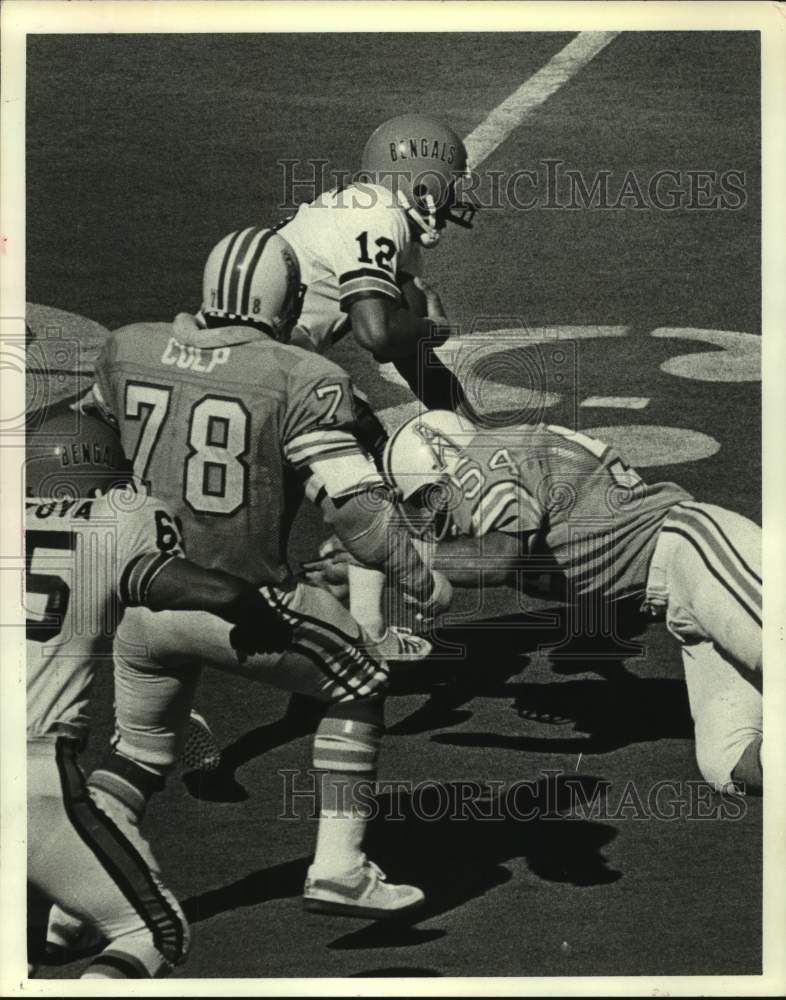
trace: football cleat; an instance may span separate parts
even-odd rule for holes
[[[310,912],[380,920],[402,916],[420,908],[425,902],[423,891],[413,886],[388,884],[384,874],[377,865],[366,859],[363,865],[353,872],[337,877],[313,877],[311,867],[306,880],[303,897],[305,909]]]
[[[106,940],[94,925],[68,913],[54,905],[51,910],[47,930],[44,957],[46,965],[61,966],[83,957],[97,953],[105,946]]]
[[[199,770],[204,771],[213,771],[219,768],[221,761],[221,750],[209,725],[201,714],[192,709],[190,713],[188,731],[181,761],[183,771]]]
[[[414,633],[411,629],[401,626],[389,626],[380,638],[376,642],[372,651],[375,656],[384,661],[391,662],[415,662],[427,658],[432,652],[432,642]]]

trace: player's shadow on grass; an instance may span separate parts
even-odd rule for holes
[[[190,897],[180,904],[190,923],[196,923],[225,912],[279,899],[296,897],[302,894],[309,861],[306,857],[279,864],[250,873],[227,885]]]
[[[610,681],[588,679],[540,684],[525,683],[504,685],[499,689],[498,697],[511,697],[512,708],[522,720],[522,734],[516,735],[487,732],[462,732],[437,733],[431,736],[432,742],[462,747],[485,747],[523,752],[600,754],[614,751],[628,745],[662,739],[692,739],[694,734],[685,685],[683,681],[661,678],[631,679]],[[543,732],[543,725],[551,726],[553,731]],[[526,732],[534,726],[538,732]]]
[[[594,671],[608,682],[608,686],[599,685],[592,701],[599,714],[596,722],[587,711],[581,715],[589,732],[599,733],[599,746],[613,748],[623,745],[623,736],[610,733],[612,718],[607,706],[637,701],[644,691],[628,686],[642,683],[624,667],[624,659],[641,654],[642,646],[633,639],[647,626],[634,602],[618,603],[613,635],[575,636],[575,615],[562,606],[549,607],[537,613],[509,615],[442,630],[439,634],[454,650],[461,647],[466,655],[393,666],[391,674],[391,696],[419,693],[430,695],[422,706],[387,730],[392,735],[409,735],[461,724],[471,718],[472,710],[462,707],[477,697],[502,698],[518,696],[516,690],[505,683],[526,668],[532,653],[547,648],[554,672]],[[194,772],[186,783],[191,795],[202,800],[229,801],[248,797],[234,775],[239,767],[270,750],[315,731],[326,709],[323,703],[307,697],[293,695],[282,718],[245,733],[222,751],[220,768],[212,772]],[[665,686],[655,700],[678,729],[682,719],[679,683],[662,682]],[[541,741],[531,748],[560,753],[561,746]],[[552,697],[559,702],[565,695],[556,683]],[[553,715],[571,714],[565,705],[553,708]],[[650,738],[652,726],[640,728],[640,739]],[[574,740],[568,750],[592,750]],[[626,731],[635,735],[635,722]]]
[[[328,947],[350,949],[412,946],[434,940],[445,935],[441,929],[416,927],[420,922],[451,910],[502,885],[513,877],[504,864],[521,857],[531,874],[523,877],[529,882],[542,880],[580,886],[599,886],[617,881],[622,874],[610,867],[602,851],[617,833],[613,826],[583,817],[582,810],[602,809],[602,783],[588,775],[564,775],[555,772],[542,774],[537,781],[485,788],[458,782],[447,783],[427,782],[408,790],[383,791],[377,798],[377,812],[369,827],[366,845],[369,854],[395,881],[408,881],[423,888],[427,904],[407,920],[367,923],[333,941]],[[300,858],[251,873],[231,883],[188,898],[181,904],[189,921],[194,924],[237,908],[253,906],[301,895],[310,858]]]
[[[406,881],[423,888],[427,903],[407,922],[378,922],[347,933],[327,946],[336,949],[354,949],[415,946],[446,934],[433,928],[420,930],[416,924],[452,910],[499,887],[515,877],[523,881],[522,891],[540,880],[585,887],[609,884],[618,880],[622,873],[610,867],[602,851],[616,835],[614,826],[582,817],[593,813],[586,807],[597,794],[595,810],[601,809],[604,785],[592,776],[549,773],[532,782],[484,789],[459,782],[444,783],[426,782],[405,793],[394,792],[381,796],[379,816],[370,826],[367,838],[368,854],[396,881]],[[522,858],[530,874],[512,875],[505,864]]]
[[[388,730],[393,735],[422,733],[468,721],[473,711],[462,707],[476,697],[516,699],[518,714],[541,721],[564,722],[574,720],[589,732],[604,732],[615,747],[625,737],[611,735],[610,728],[617,724],[634,736],[639,728],[641,740],[657,735],[685,734],[687,703],[682,682],[648,680],[644,682],[626,668],[626,660],[641,656],[645,648],[639,638],[648,625],[634,602],[618,604],[614,631],[609,635],[576,635],[572,625],[575,619],[567,609],[559,605],[531,615],[513,614],[442,631],[445,641],[464,650],[462,660],[446,658],[396,669],[392,679],[392,694],[428,693],[428,701]],[[526,670],[533,654],[543,652],[556,675],[595,672],[602,680],[581,682],[593,686],[583,689],[561,682],[539,685],[510,685],[506,681]],[[668,732],[658,733],[658,714],[648,706],[648,696],[666,715]],[[616,719],[614,712],[640,714],[643,710],[647,721]],[[589,694],[589,704],[585,706],[580,695]],[[558,747],[541,746],[546,750],[560,751]]]

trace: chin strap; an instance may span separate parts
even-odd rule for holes
[[[424,247],[431,248],[437,245],[441,235],[436,226],[436,204],[432,195],[426,194],[425,199],[429,218],[424,218],[417,208],[412,205],[399,187],[396,192],[399,204],[404,210],[408,216],[420,229],[419,240]]]

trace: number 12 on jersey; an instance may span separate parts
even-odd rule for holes
[[[238,398],[207,394],[193,404],[189,413],[187,437],[189,452],[183,463],[182,477],[185,503],[196,513],[230,516],[242,507],[246,499],[248,468],[245,459],[249,450],[250,414]],[[130,421],[139,421],[141,425],[132,461],[135,475],[144,480],[147,476],[154,451],[165,429],[172,392],[169,386],[130,381],[126,384],[125,401],[125,418]]]

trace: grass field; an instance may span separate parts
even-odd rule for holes
[[[464,621],[444,628],[444,638],[465,643],[464,658],[404,672],[389,706],[380,777],[432,784],[423,801],[453,793],[463,781],[538,781],[536,797],[560,788],[563,778],[543,777],[543,770],[578,776],[586,792],[607,781],[610,816],[424,822],[403,796],[400,821],[374,824],[370,852],[392,878],[424,887],[429,906],[410,928],[304,915],[300,896],[315,832],[311,820],[281,820],[285,770],[310,766],[310,729],[302,716],[287,717],[284,695],[207,675],[198,700],[233,759],[246,799],[222,804],[193,799],[176,776],[151,809],[146,830],[194,929],[194,947],[181,976],[259,976],[751,974],[761,967],[761,800],[749,799],[741,819],[647,820],[618,807],[628,781],[644,794],[659,780],[698,780],[679,653],[661,625],[648,628],[641,656],[554,653],[561,626],[536,621],[511,592],[499,588],[475,611],[467,593],[456,602]],[[460,331],[458,362],[476,339],[494,359],[494,408],[520,403],[523,347],[492,331],[526,328],[539,334],[549,421],[605,431],[651,479],[675,479],[697,496],[760,520],[760,386],[750,369],[760,331],[758,38],[752,33],[622,34],[532,114],[489,156],[486,169],[511,172],[550,158],[586,174],[609,170],[617,187],[629,169],[645,181],[659,170],[742,172],[747,199],[738,210],[622,208],[616,210],[490,209],[479,214],[474,233],[455,231],[428,257],[429,271]],[[110,329],[135,320],[164,319],[198,304],[202,263],[213,242],[232,228],[281,218],[283,159],[323,158],[337,168],[353,169],[365,137],[382,118],[412,108],[444,116],[464,135],[570,40],[571,35],[469,35],[36,37],[29,42],[27,93],[27,291],[29,302],[87,317]],[[346,341],[334,354],[382,410],[404,406],[409,396]],[[710,377],[686,379],[661,368],[671,357],[724,351],[725,363]],[[102,751],[111,720],[111,677],[98,678],[96,732],[85,764]],[[294,560],[312,554],[321,535],[315,516],[304,510],[295,533]],[[580,405],[594,396],[643,398],[642,408]],[[55,313],[31,307],[29,325],[40,339]],[[63,339],[87,343],[92,332],[76,319],[64,325]],[[40,971],[50,977],[79,974],[76,965]],[[557,363],[547,349],[557,337],[567,359]]]

